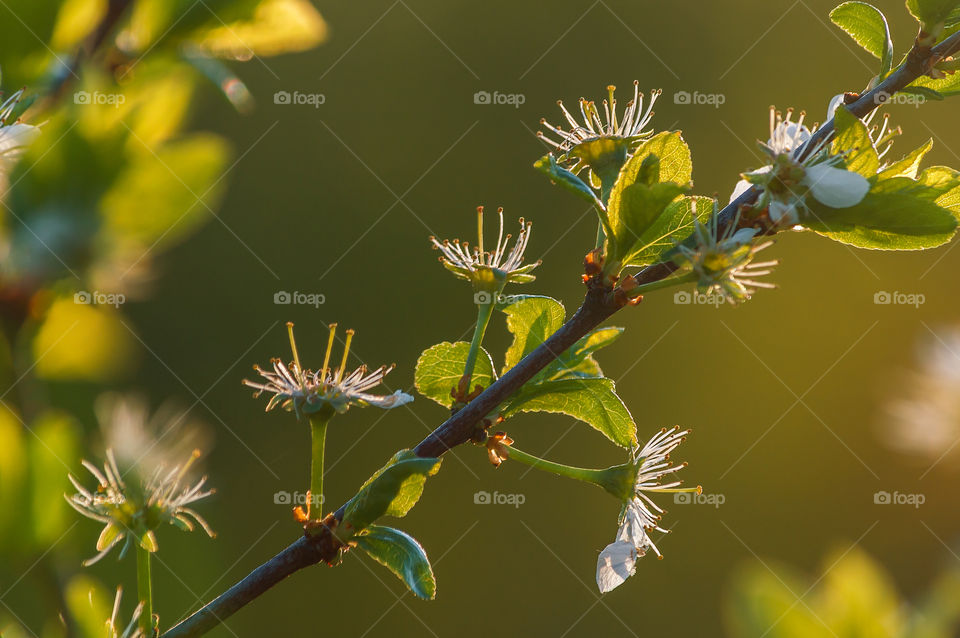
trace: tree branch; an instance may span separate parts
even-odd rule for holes
[[[502,403],[553,360],[622,307],[614,302],[610,291],[597,287],[589,287],[584,302],[573,316],[554,334],[466,406],[451,417],[416,446],[413,452],[422,457],[435,457],[472,439],[480,423]],[[202,635],[295,571],[323,561],[328,562],[336,558],[340,545],[326,528],[316,535],[302,537],[194,614],[163,634],[163,638],[184,638]],[[854,114],[862,117],[882,104],[894,94],[928,72],[934,62],[960,50],[960,32],[951,36],[932,49],[915,45],[903,64],[879,85],[846,107]],[[635,276],[639,284],[661,280],[671,275],[678,268],[670,262],[664,262],[647,267]],[[721,210],[721,223],[730,223],[739,207],[754,203],[760,193],[755,189],[750,189]],[[834,124],[832,118],[816,132],[803,148],[809,148],[832,133]],[[342,520],[344,505],[334,514],[337,519]]]

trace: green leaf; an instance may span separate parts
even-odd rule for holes
[[[907,0],[906,5],[911,14],[920,22],[928,28],[938,24],[946,22],[950,15],[960,4],[960,0]]]
[[[834,118],[836,129],[836,135],[832,145],[832,154],[847,153],[846,160],[846,168],[869,179],[875,175],[880,165],[879,157],[865,124],[848,110],[845,106],[841,105],[836,110]]]
[[[41,414],[30,426],[31,436],[27,439],[29,446],[27,465],[30,476],[31,511],[20,514],[29,518],[34,547],[45,548],[56,541],[67,527],[71,512],[62,495],[72,489],[62,460],[79,458],[82,426],[66,412],[51,410]]]
[[[642,227],[652,222],[659,210],[649,210],[647,206],[639,207],[642,201],[653,197],[650,193],[635,188],[631,194],[626,193],[631,187],[637,185],[649,187],[659,183],[669,182],[685,187],[690,183],[692,172],[692,163],[689,149],[679,132],[662,132],[641,145],[622,168],[609,196],[607,210],[611,231],[620,247],[631,237],[629,229],[634,228],[633,236],[642,235]],[[658,192],[665,198],[670,188]]]
[[[227,145],[220,137],[204,134],[197,134],[182,140],[165,144],[154,154],[146,154],[131,162],[104,197],[101,205],[107,228],[121,237],[150,245],[157,241],[166,245],[193,231],[210,217],[210,210],[216,207],[225,186],[221,179],[230,155]]]
[[[421,394],[445,407],[451,407],[454,402],[451,393],[457,386],[462,376],[470,347],[469,343],[460,341],[455,343],[443,342],[435,345],[423,352],[417,362],[415,373],[415,386]],[[496,379],[493,362],[488,352],[481,347],[471,379],[471,386],[480,385],[485,388],[490,386]]]
[[[619,327],[607,327],[594,330],[582,338],[548,365],[535,379],[543,378],[549,380],[602,377],[602,371],[599,365],[592,356],[592,353],[613,343],[622,333],[624,329]]]
[[[926,154],[932,149],[933,142],[932,138],[922,146],[912,151],[899,160],[890,164],[882,171],[878,174],[881,180],[894,177],[903,177],[916,178],[920,163]]]
[[[674,224],[673,216],[667,213],[667,209],[672,202],[686,191],[686,187],[670,182],[665,182],[648,186],[637,182],[622,191],[619,211],[618,224],[614,225],[614,256],[625,264],[636,264],[636,255],[644,254],[652,243],[660,239],[662,230],[672,228]]]
[[[570,171],[558,165],[553,154],[549,152],[534,163],[534,168],[547,176],[551,181],[587,201],[593,204],[600,204],[595,192],[576,175]]]
[[[357,546],[378,562],[386,567],[405,583],[412,593],[422,599],[434,599],[436,592],[436,582],[430,563],[422,546],[413,538],[404,532],[390,527],[371,525],[365,533],[355,538]]]
[[[696,202],[696,219],[705,224],[713,209],[713,200],[707,197],[697,196],[685,196],[671,203],[656,220],[642,234],[632,246],[623,259],[625,266],[643,266],[663,261],[666,255],[675,245],[679,241],[687,237],[694,231],[694,220],[693,203]]]
[[[882,12],[874,6],[864,2],[844,2],[831,11],[830,17],[833,22],[852,37],[863,48],[881,61],[880,78],[886,77],[892,67],[893,51],[893,45],[886,19]]]
[[[506,419],[520,412],[546,412],[567,414],[590,425],[621,447],[631,448],[637,445],[636,427],[631,414],[615,392],[614,381],[606,378],[552,380],[525,386],[509,400],[502,413]]]
[[[816,220],[804,223],[807,227],[820,234],[843,243],[863,248],[890,250],[917,250],[938,246],[950,240],[955,233],[957,222],[950,210],[940,207],[935,201],[939,192],[908,178],[895,178],[881,181],[857,206],[840,209],[833,209],[813,203]]]
[[[507,316],[507,328],[514,335],[514,339],[505,356],[504,373],[517,364],[520,360],[539,346],[563,325],[566,311],[560,302],[552,298],[544,296],[518,296],[510,298],[510,302],[499,307]]]
[[[343,521],[349,534],[353,534],[365,528],[382,516],[403,517],[416,503],[422,494],[427,477],[436,474],[442,461],[438,458],[419,457],[409,450],[402,450],[395,455],[363,485],[357,493],[346,505]]]

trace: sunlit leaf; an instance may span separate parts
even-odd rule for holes
[[[412,593],[422,599],[434,599],[436,592],[436,584],[434,575],[425,551],[416,540],[404,532],[393,528],[374,525],[370,525],[365,532],[354,538],[357,546],[378,562],[386,567],[405,583]]]
[[[505,418],[520,412],[546,412],[566,414],[589,424],[619,446],[629,448],[636,446],[636,427],[630,413],[616,393],[613,380],[605,378],[580,378],[549,381],[526,385],[508,401],[502,413]]]
[[[414,378],[417,390],[425,396],[446,407],[452,406],[454,401],[450,391],[456,388],[463,374],[470,344],[466,342],[449,343],[443,342],[424,351],[417,362]],[[470,390],[479,385],[485,388],[490,386],[495,379],[493,362],[489,354],[482,347],[476,361],[471,379]]]
[[[370,478],[347,504],[343,518],[347,535],[355,534],[383,516],[403,517],[414,506],[421,496],[427,478],[439,471],[441,460],[437,458],[426,458],[415,456],[411,450],[402,450]]]

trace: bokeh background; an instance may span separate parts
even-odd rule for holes
[[[212,85],[198,84],[184,130],[211,132],[230,142],[220,205],[198,211],[198,231],[151,257],[155,278],[149,292],[122,305],[112,329],[121,335],[105,357],[131,357],[108,379],[39,378],[47,402],[70,413],[89,440],[82,454],[98,452],[92,402],[102,390],[138,391],[156,405],[173,398],[207,424],[215,440],[204,463],[218,494],[200,507],[219,537],[161,530],[154,603],[166,628],[298,537],[298,527],[273,494],[307,487],[308,430],[285,413],[265,413],[239,381],[273,356],[288,356],[284,321],[296,322],[300,352],[321,356],[328,321],[356,329],[355,362],[399,364],[386,385],[410,391],[417,355],[435,342],[468,338],[475,312],[469,289],[438,266],[427,237],[472,237],[477,204],[535,221],[528,255],[545,261],[524,291],[555,296],[572,312],[582,297],[581,261],[595,234],[595,217],[530,167],[545,149],[535,136],[540,117],[559,120],[556,99],[603,98],[606,84],[664,89],[653,120],[656,129],[680,128],[693,153],[695,192],[727,198],[740,171],[760,165],[755,139],[767,137],[767,108],[794,106],[821,120],[831,95],[864,87],[876,63],[828,21],[829,0],[679,4],[601,0],[589,3],[387,1],[315,4],[328,27],[324,43],[301,52],[227,63],[246,83],[257,107],[238,113]],[[418,507],[399,525],[419,539],[432,558],[439,585],[436,602],[418,602],[384,569],[352,554],[336,570],[318,567],[298,572],[210,635],[257,636],[323,632],[349,636],[626,635],[860,635],[829,614],[855,608],[889,628],[890,618],[870,605],[826,599],[829,587],[853,596],[876,589],[887,614],[903,613],[891,591],[918,608],[930,602],[932,585],[959,568],[956,492],[960,422],[949,420],[949,406],[908,427],[940,429],[931,448],[896,446],[891,406],[947,379],[960,312],[956,282],[960,253],[949,246],[919,254],[857,251],[809,234],[787,234],[766,252],[781,260],[773,278],[779,286],[738,308],[676,304],[667,290],[614,317],[627,333],[598,358],[636,418],[641,438],[673,423],[694,429],[677,458],[691,463],[684,476],[724,502],[720,506],[666,502],[664,561],[647,556],[630,582],[600,599],[593,579],[597,554],[615,535],[617,504],[599,491],[508,463],[494,470],[482,449],[463,447],[449,454]],[[328,496],[338,504],[398,448],[412,446],[445,418],[445,409],[421,397],[408,408],[382,413],[356,409],[336,420],[328,441]],[[83,519],[62,539],[4,559],[1,607],[39,635],[56,604],[50,592],[92,552],[100,527]],[[619,463],[623,458],[599,434],[563,415],[517,417],[508,431],[525,449],[583,465]],[[933,165],[960,161],[955,103],[890,106],[893,122],[905,126],[894,155],[934,138]],[[913,40],[915,25],[900,2],[883,1],[899,54]],[[133,588],[133,562],[108,558],[85,572],[109,586],[121,580]],[[784,620],[750,625],[752,600],[783,595]],[[524,495],[520,507],[474,504],[480,490]],[[323,305],[276,305],[279,291],[323,294]],[[487,345],[499,365],[509,340],[503,322],[494,322]],[[923,496],[922,506],[876,503],[880,491]],[[880,292],[923,295],[920,305],[874,303]],[[322,104],[275,103],[276,92],[322,95]],[[521,96],[522,104],[477,104],[478,91]],[[676,103],[679,91],[722,96],[722,104]],[[836,569],[854,559],[878,563],[849,570],[839,585]],[[939,368],[930,369],[931,351],[945,350]],[[797,613],[825,619],[806,628]],[[51,569],[30,569],[41,554]]]

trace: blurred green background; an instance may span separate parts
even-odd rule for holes
[[[410,391],[419,352],[438,341],[468,338],[475,312],[469,289],[441,269],[426,237],[472,237],[477,204],[535,221],[528,256],[545,260],[526,291],[555,296],[572,312],[582,297],[581,261],[595,234],[595,217],[530,168],[545,149],[534,136],[540,118],[559,120],[555,99],[602,98],[608,83],[664,89],[654,120],[655,129],[681,128],[693,152],[695,192],[726,199],[741,171],[761,164],[754,140],[767,137],[767,106],[804,108],[821,120],[832,94],[862,89],[876,65],[827,20],[832,1],[661,4],[599,0],[593,3],[437,2],[316,3],[329,29],[325,43],[304,52],[234,64],[257,103],[250,114],[238,113],[210,86],[200,87],[186,128],[220,134],[232,147],[220,205],[196,234],[156,255],[152,294],[125,303],[117,331],[136,359],[107,381],[46,381],[49,403],[69,411],[92,432],[92,399],[101,389],[140,390],[156,405],[172,396],[211,426],[216,442],[204,463],[218,494],[199,507],[219,535],[216,540],[161,530],[154,603],[166,628],[298,537],[299,529],[274,493],[306,489],[309,431],[284,412],[265,414],[240,383],[252,364],[288,354],[283,321],[295,321],[301,354],[320,355],[330,321],[356,329],[355,362],[399,364],[386,385]],[[905,600],[920,601],[944,571],[958,568],[957,454],[907,455],[884,442],[886,405],[904,391],[904,371],[918,368],[916,344],[947,337],[960,318],[956,279],[960,253],[951,246],[923,253],[873,253],[789,232],[765,253],[782,260],[773,277],[779,287],[738,308],[675,304],[670,290],[654,294],[614,319],[629,330],[598,358],[636,418],[641,439],[676,423],[694,430],[676,459],[691,462],[683,478],[724,499],[720,506],[666,503],[664,561],[647,556],[627,585],[600,599],[593,579],[597,554],[615,535],[617,504],[596,490],[508,463],[494,470],[482,449],[463,447],[451,452],[417,508],[401,524],[427,548],[439,582],[436,602],[416,601],[385,569],[349,554],[341,567],[304,569],[210,634],[221,637],[314,633],[319,609],[324,632],[350,636],[515,634],[522,635],[758,635],[733,618],[735,584],[759,564],[759,580],[786,564],[809,580],[793,589],[801,611],[825,583],[807,589],[840,556],[862,550],[879,562]],[[412,446],[444,419],[446,410],[423,398],[390,413],[354,410],[336,420],[328,442],[328,495],[337,505],[398,448]],[[526,449],[562,461],[601,465],[623,460],[600,435],[564,416],[537,414],[512,421],[509,433]],[[893,150],[896,156],[934,137],[930,164],[960,160],[955,103],[891,106],[892,121],[907,128]],[[37,632],[50,612],[38,594],[53,586],[31,566],[44,547],[9,558],[0,583],[3,604]],[[99,527],[82,519],[49,554],[67,572],[92,553]],[[899,53],[912,41],[915,28],[901,2],[876,2],[887,13]],[[109,558],[86,571],[108,585],[133,581],[133,563]],[[521,507],[474,504],[479,490],[525,495]],[[323,294],[321,306],[276,305],[278,291]],[[922,306],[873,303],[880,291],[923,294]],[[878,491],[925,495],[921,506],[874,503]],[[488,346],[500,366],[508,338],[501,320],[491,329]],[[477,91],[524,96],[521,105],[474,103]],[[274,103],[276,92],[323,95],[322,105]],[[678,91],[723,96],[722,105],[675,103]],[[779,622],[769,635],[793,635]]]

